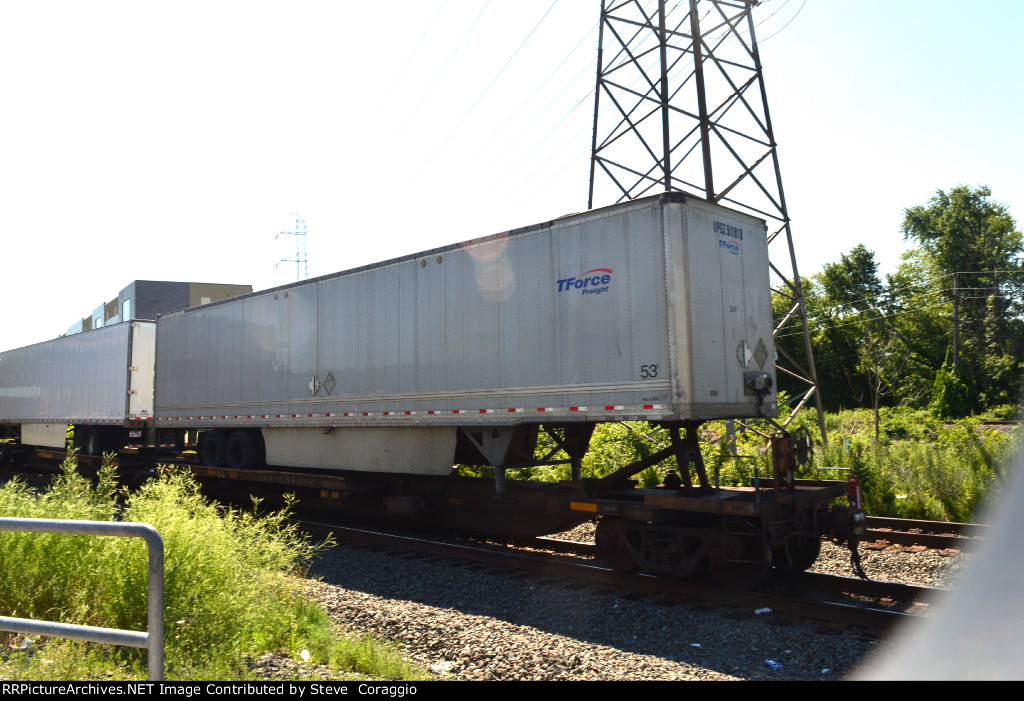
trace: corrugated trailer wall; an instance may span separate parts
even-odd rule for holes
[[[773,330],[765,222],[702,201],[687,199],[687,206],[669,208],[668,236],[671,285],[676,302],[674,306],[675,356],[680,379],[676,385],[677,401],[690,409],[678,408],[681,418],[697,418],[775,416],[778,410],[774,391],[760,399],[748,392],[744,382],[749,373],[767,373],[775,381]]]
[[[756,399],[743,392],[743,366],[736,351],[743,342],[753,351],[759,340],[771,357],[761,362],[770,372],[773,358],[764,222],[703,202],[662,195],[243,297],[162,316],[158,321],[157,418],[169,425],[441,425],[504,423],[543,419],[702,418],[757,415]],[[743,241],[725,235],[743,230]]]
[[[43,423],[123,424],[130,416],[151,417],[153,409],[152,388],[155,324],[151,322],[134,322],[113,325],[0,353],[0,424]]]

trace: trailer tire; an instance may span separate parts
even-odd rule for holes
[[[227,466],[227,435],[222,431],[217,430],[213,431],[209,431],[204,434],[200,453],[203,465],[209,467],[223,467]]]
[[[248,430],[241,430],[231,433],[227,443],[227,466],[232,469],[252,469],[258,466],[259,460],[259,444],[253,432]]]
[[[101,456],[104,448],[103,435],[100,429],[96,428],[91,428],[86,431],[83,442],[83,454],[91,456]]]

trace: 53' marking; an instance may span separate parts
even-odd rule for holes
[[[640,367],[640,374],[642,379],[650,379],[658,377],[658,364],[647,364]]]

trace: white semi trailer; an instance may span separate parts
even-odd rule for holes
[[[678,193],[667,194],[593,211],[159,317],[158,323],[155,426],[207,430],[202,452],[209,463],[253,468],[257,430],[269,464],[332,469],[446,474],[451,471],[459,431],[494,466],[523,459],[516,440],[530,425],[626,420],[691,421],[776,415],[771,306],[764,221]]]
[[[75,425],[84,451],[91,454],[122,446],[133,440],[141,441],[143,432],[152,422],[154,397],[155,323],[151,321],[133,321],[59,338],[0,353],[0,426],[16,429],[23,444],[62,449],[65,445],[68,424]]]

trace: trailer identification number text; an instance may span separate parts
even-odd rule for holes
[[[743,232],[742,228],[721,222],[717,221],[713,221],[713,229],[716,234],[721,234],[739,240],[743,240]]]

